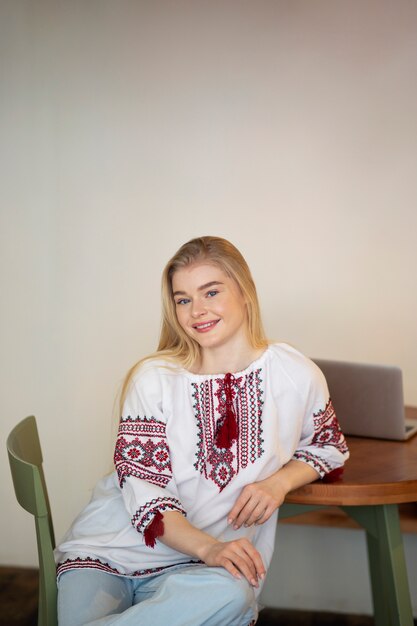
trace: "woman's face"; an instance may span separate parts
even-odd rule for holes
[[[211,349],[228,345],[235,347],[239,345],[248,346],[246,329],[247,325],[247,307],[243,296],[236,282],[226,275],[218,266],[207,263],[197,263],[175,272],[172,279],[172,288],[178,322],[186,334],[198,342],[202,349]]]

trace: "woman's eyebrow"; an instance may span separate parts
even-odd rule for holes
[[[223,285],[223,283],[219,281],[211,281],[197,288],[198,291],[202,291],[210,287],[217,285]],[[186,295],[186,292],[178,290],[173,293],[173,296],[184,295]]]

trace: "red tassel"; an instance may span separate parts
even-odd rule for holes
[[[146,528],[144,532],[144,537],[146,546],[154,548],[156,543],[156,539],[164,534],[164,527],[163,516],[160,511],[157,511],[153,519],[150,523]]]
[[[224,419],[215,437],[216,446],[219,448],[225,448],[230,449],[233,441],[237,439],[238,433],[237,421],[233,405],[233,390],[232,385],[233,379],[233,375],[227,372],[224,382],[224,388],[226,399],[226,407]]]
[[[219,448],[225,448],[229,449],[232,445],[233,441],[237,439],[237,425],[235,416],[229,412],[226,416],[223,422],[216,435],[216,446]]]
[[[340,468],[336,468],[325,475],[322,479],[323,482],[328,483],[334,482],[340,479],[342,476],[344,472],[344,468],[342,467],[338,467]]]

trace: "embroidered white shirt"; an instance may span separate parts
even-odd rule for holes
[[[135,376],[124,406],[114,455],[116,472],[99,481],[87,506],[75,521],[56,551],[58,575],[70,569],[88,567],[126,576],[147,576],[162,570],[194,562],[189,556],[176,551],[157,540],[154,549],[145,545],[143,533],[158,511],[175,510],[187,516],[190,523],[213,536],[225,541],[244,536],[249,538],[260,552],[267,568],[272,557],[277,517],[277,512],[263,525],[234,530],[227,523],[228,514],[244,486],[269,476],[292,459],[308,463],[322,476],[343,465],[349,454],[332,406],[324,376],[314,363],[287,344],[273,344],[246,369],[233,375],[231,387],[239,434],[229,450],[215,445],[215,435],[224,417],[225,402],[224,375],[195,375],[167,362],[147,360]]]

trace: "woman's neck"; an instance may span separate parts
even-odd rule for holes
[[[238,350],[232,350],[228,345],[223,348],[219,347],[214,350],[204,349],[200,363],[193,368],[193,372],[197,374],[223,374],[237,372],[241,371],[247,368],[250,364],[261,356],[265,350],[265,348],[256,349],[251,346],[247,346]]]

